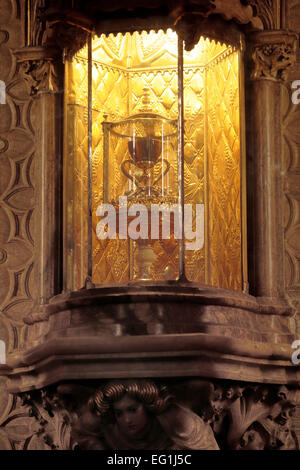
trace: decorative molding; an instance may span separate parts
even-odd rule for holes
[[[213,288],[202,289],[177,283],[166,285],[157,283],[148,285],[114,286],[81,290],[53,296],[49,303],[35,308],[24,318],[28,326],[26,344],[18,350],[8,354],[7,362],[12,368],[9,374],[9,390],[14,393],[47,386],[60,380],[75,379],[104,379],[108,376],[144,377],[145,370],[151,371],[151,377],[172,376],[193,376],[198,374],[208,377],[213,373],[215,377],[237,380],[274,383],[290,383],[299,380],[300,371],[291,361],[292,350],[291,345],[295,338],[291,331],[292,319],[284,314],[291,310],[285,302],[271,305],[264,299],[257,300],[250,295]]]
[[[53,1],[49,3],[46,9],[44,0],[30,0],[30,29],[28,42],[31,46],[55,44],[66,50],[66,55],[72,57],[86,42],[89,34],[94,30],[99,34],[103,33],[132,32],[136,30],[156,30],[174,27],[185,41],[187,50],[191,50],[199,38],[201,29],[201,22],[212,15],[218,15],[228,22],[232,20],[236,23],[243,25],[248,25],[249,29],[263,30],[263,21],[255,14],[258,9],[257,2],[244,2],[240,0],[232,0],[224,2],[223,0],[190,0],[173,4],[161,0],[150,6],[148,1],[130,4],[130,9],[122,2],[113,5],[89,6],[80,1],[74,2],[64,2],[64,6],[58,8]],[[128,11],[128,16],[123,14],[118,17],[118,10]],[[147,18],[140,14],[141,9],[148,12]],[[168,8],[168,16],[159,13]]]
[[[223,0],[212,0],[215,6],[215,10],[211,13],[220,15],[227,21],[233,20],[239,24],[246,25],[250,25],[251,28],[260,30],[264,28],[260,19],[253,10],[252,6],[245,4],[246,2],[242,0],[232,0],[224,2]]]
[[[289,70],[296,62],[296,55],[298,35],[296,34],[283,31],[264,31],[266,32],[253,33],[252,38],[254,42],[254,50],[252,57],[254,63],[254,67],[251,79],[265,79],[279,81],[286,81]]]
[[[143,410],[148,409],[146,426],[148,430],[139,444],[139,449],[178,449],[199,449],[268,450],[292,450],[299,449],[297,439],[291,427],[291,418],[294,414],[299,394],[297,389],[284,386],[272,386],[222,381],[215,381],[197,378],[175,383],[171,382],[134,379],[95,383],[89,386],[73,382],[26,393],[21,395],[25,412],[36,419],[35,432],[49,449],[68,450],[78,447],[83,450],[104,449],[123,450],[136,448],[134,442],[111,411],[113,403],[127,397],[141,404]],[[182,432],[182,427],[186,427],[186,433]]]
[[[268,30],[276,29],[276,17],[274,9],[274,0],[246,0],[243,2],[252,7],[254,15],[258,17],[261,21],[263,25],[263,29]]]
[[[28,0],[28,10],[27,14],[28,24],[28,28],[26,42],[26,46],[39,46],[43,44],[43,38],[45,31],[45,22],[43,19],[43,14],[46,8],[46,0]]]

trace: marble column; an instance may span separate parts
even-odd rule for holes
[[[283,183],[282,170],[282,122],[281,99],[282,87],[287,77],[288,70],[295,62],[297,34],[280,30],[256,32],[252,34],[248,50],[251,54],[252,71],[248,73],[248,80],[246,84],[247,146],[247,177],[248,211],[249,273],[250,293],[258,297],[280,299],[284,298],[283,227],[282,188]]]

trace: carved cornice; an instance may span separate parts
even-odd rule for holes
[[[95,30],[97,34],[122,32],[129,31],[175,28],[186,43],[186,49],[190,50],[199,39],[201,28],[201,22],[212,15],[221,17],[228,22],[233,21],[241,25],[246,25],[252,30],[263,30],[263,22],[255,12],[265,12],[264,8],[258,8],[259,0],[250,2],[239,0],[188,0],[184,2],[165,0],[158,0],[154,2],[141,1],[137,2],[115,2],[106,4],[94,2],[84,2],[79,0],[74,2],[65,1],[63,7],[55,2],[40,0],[31,0],[29,16],[31,22],[29,26],[28,43],[33,46],[40,45],[57,45],[63,49],[67,49],[67,54],[71,56],[79,50],[85,43],[89,34]]]
[[[252,58],[254,63],[254,67],[251,79],[266,79],[276,81],[283,81],[287,80],[287,76],[290,68],[296,63],[296,55],[298,34],[284,31],[265,31],[251,34],[253,42],[253,51]]]
[[[59,90],[59,81],[56,60],[59,55],[59,50],[56,48],[30,47],[26,47],[26,48],[15,50],[14,53],[17,59],[19,66],[19,74],[24,79],[27,86],[28,92],[29,95],[34,96],[40,93],[57,93]]]

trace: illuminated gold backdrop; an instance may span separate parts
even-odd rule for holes
[[[208,268],[210,284],[226,288],[241,289],[242,285],[241,230],[241,196],[240,183],[241,179],[240,162],[240,131],[239,100],[239,77],[238,54],[228,50],[206,68],[207,84],[212,84],[207,95],[207,156],[208,212],[207,216],[208,224]]]
[[[188,280],[227,288],[242,289],[240,155],[239,70],[239,52],[230,47],[201,38],[197,46],[190,53],[184,52],[185,169],[185,202],[190,203],[205,203],[205,244],[203,250],[186,252],[185,260]],[[93,42],[93,71],[92,75],[93,117],[93,280],[96,284],[125,282],[134,277],[130,268],[130,242],[126,240],[99,240],[96,236],[96,226],[99,220],[95,214],[97,206],[103,202],[103,184],[109,185],[110,191],[116,196],[124,194],[126,182],[119,170],[127,152],[126,143],[119,139],[111,139],[109,153],[114,156],[110,171],[114,176],[103,181],[103,121],[118,121],[140,111],[145,87],[149,92],[151,111],[177,120],[178,109],[177,72],[177,38],[174,32],[160,33],[130,34],[95,38]],[[71,289],[81,287],[86,276],[87,246],[86,222],[87,208],[87,56],[85,48],[68,64],[66,105],[67,137],[65,149],[66,185],[66,222],[69,227],[74,226],[73,237],[66,235],[68,285]],[[155,279],[175,279],[178,272],[178,248],[177,243],[167,245],[158,240],[154,245],[157,256],[153,273]],[[177,187],[177,160],[174,156],[169,173],[169,190],[176,203]]]
[[[87,48],[83,48],[79,56],[75,57],[72,63],[66,62],[65,113],[64,154],[64,259],[64,288],[82,288],[87,274],[87,244],[88,240],[87,223],[88,199],[88,180],[87,176],[88,160],[88,95],[87,72]]]

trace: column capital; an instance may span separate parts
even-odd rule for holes
[[[254,65],[251,77],[254,80],[263,79],[282,82],[286,81],[287,79],[289,69],[296,63],[296,52],[297,48],[298,34],[292,32],[280,30],[253,32],[250,36],[253,46],[252,58]]]
[[[14,51],[19,67],[19,73],[25,81],[27,86],[29,95],[34,96],[40,93],[59,93],[59,80],[58,69],[60,50],[54,47],[48,48],[35,46],[37,47],[26,47]]]

